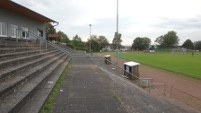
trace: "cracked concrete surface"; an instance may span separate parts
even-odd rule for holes
[[[72,57],[72,62],[71,67],[63,83],[61,88],[63,91],[58,93],[55,100],[53,112],[56,113],[60,112],[67,113],[200,113],[195,110],[191,109],[185,109],[180,106],[175,105],[166,101],[162,101],[155,98],[151,96],[143,90],[138,87],[128,80],[111,72],[113,70],[111,66],[106,66],[98,57],[92,56],[89,57],[84,55],[77,55]]]

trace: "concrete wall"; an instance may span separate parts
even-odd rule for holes
[[[28,28],[30,32],[35,33],[33,34],[38,35],[38,29],[43,31],[43,38],[46,38],[46,36],[45,23],[41,23],[35,20],[31,19],[27,17],[25,17],[16,13],[0,8],[0,22],[4,22],[7,23],[7,36],[10,37],[11,35],[11,24],[12,24]],[[32,39],[33,39],[33,36],[29,35],[29,38]]]

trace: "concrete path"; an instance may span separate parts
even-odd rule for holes
[[[112,73],[112,67],[106,66],[103,61],[96,57],[92,56],[88,57],[88,56],[80,55],[72,57],[71,66],[61,88],[60,92],[57,94],[54,105],[53,113],[190,113],[199,113],[196,111],[183,108],[174,104],[158,100],[156,98],[152,97],[141,89],[136,86],[128,80],[122,77],[123,76],[118,76]]]
[[[100,74],[93,68],[95,67],[97,68],[88,57],[84,56],[86,57],[73,56],[72,59],[71,63],[72,63],[67,76],[66,77],[64,81],[61,89],[57,96],[55,101],[53,113],[113,113],[126,113],[124,108],[120,104],[120,103],[115,97],[115,95],[104,82],[100,76]]]

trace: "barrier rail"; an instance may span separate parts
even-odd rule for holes
[[[59,50],[64,53],[70,56],[72,54],[68,51],[67,51],[64,49],[60,47],[55,44],[50,42],[43,38],[29,31],[27,32],[30,36],[31,35],[35,38],[40,40],[45,43],[46,47],[46,51],[47,49],[47,45],[48,45],[58,50]],[[40,46],[40,50],[41,48],[41,42],[39,46]]]
[[[115,63],[114,63],[111,61],[100,56],[98,56],[100,59],[107,60],[107,62],[108,62],[114,66],[114,67],[118,68],[121,72],[121,73],[123,76],[125,71],[128,75],[129,74],[137,80],[139,81],[135,83],[137,84],[136,85],[140,86],[141,87],[148,87],[145,85],[141,83],[143,82],[141,81],[146,80],[148,85],[151,83],[153,83],[153,78],[141,78],[137,76],[132,73],[127,72],[126,70]]]
[[[174,87],[169,86],[170,88],[170,97],[173,98],[173,97],[179,100],[184,102],[192,107],[196,108],[197,110],[201,111],[201,99],[190,94],[184,91],[178,89]]]
[[[184,102],[185,103],[190,106],[200,111],[201,111],[201,99],[190,94],[184,91],[183,91],[171,86],[166,85],[168,84],[162,83],[153,83],[153,78],[141,78],[136,76],[131,73],[128,73],[133,76],[138,80],[140,81],[138,85],[142,87],[141,82],[142,81],[147,81],[147,85],[145,85],[146,87],[144,88],[148,88],[148,92],[151,93],[152,88],[158,89],[163,92],[162,94],[166,96],[169,96],[170,98],[174,98]],[[126,71],[118,65],[115,64],[117,63],[113,63],[113,62],[103,58],[104,57],[98,56],[100,57],[105,60],[106,60],[111,63],[111,64],[115,66],[123,71]]]
[[[163,95],[166,95],[166,84],[164,83],[150,83],[149,89],[149,93],[151,93],[151,88],[153,88],[155,86],[163,86]]]

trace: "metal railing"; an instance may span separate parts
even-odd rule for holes
[[[166,84],[164,83],[150,83],[149,86],[149,93],[151,93],[151,89],[154,88],[156,88],[158,86],[163,86],[163,90],[162,88],[163,92],[163,95],[166,95]]]
[[[184,91],[178,89],[174,87],[167,85],[169,84],[161,83],[155,83],[153,82],[153,78],[141,78],[132,74],[133,73],[128,73],[131,75],[137,79],[135,80],[139,80],[139,83],[136,85],[140,85],[138,86],[145,88],[145,91],[147,87],[148,89],[147,91],[150,93],[157,93],[157,96],[159,92],[160,93],[168,97],[177,99],[196,109],[200,111],[201,111],[201,98],[199,98],[188,93]],[[111,64],[115,67],[118,68],[124,72],[125,70],[118,65],[117,65],[111,61],[101,56],[99,56],[100,59],[105,60]],[[146,85],[141,85],[143,84],[148,84]],[[118,73],[120,73],[119,71]]]
[[[135,84],[141,87],[149,87],[151,83],[152,85],[153,81],[153,78],[141,78],[137,76],[132,73],[126,71],[126,70],[115,63],[101,56],[98,56],[99,58],[108,62],[113,65],[113,66],[117,68],[117,69],[114,70],[119,70],[120,74],[121,72],[123,76],[125,77],[127,76],[123,73],[125,73],[130,75],[135,78],[133,79],[136,79],[135,82],[136,80]],[[143,81],[146,81],[147,84],[143,84]]]
[[[192,107],[197,109],[197,110],[201,111],[201,99],[190,94],[184,91],[183,91],[171,86],[169,86],[170,90],[170,96],[171,98],[175,98],[181,101],[182,101]]]
[[[71,56],[71,52],[68,51],[62,48],[51,42],[50,42],[42,37],[39,36],[29,31],[27,33],[37,39],[38,39],[44,43],[45,43],[46,47],[46,51],[48,49],[48,45],[64,53],[69,56]],[[41,42],[39,42],[40,50],[41,48]]]

